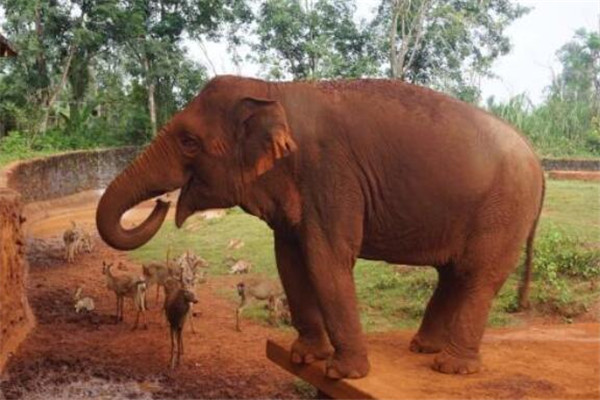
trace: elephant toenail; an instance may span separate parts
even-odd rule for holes
[[[360,378],[363,376],[357,371],[353,371],[348,374],[348,378],[355,379]]]
[[[304,358],[304,363],[309,364],[314,363],[316,359],[314,355],[312,354],[306,354]]]
[[[338,380],[342,378],[342,376],[337,369],[336,369],[332,367],[328,367],[327,370],[326,374],[328,378]]]

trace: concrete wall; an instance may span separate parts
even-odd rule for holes
[[[554,171],[558,170],[563,171],[600,171],[600,159],[564,159],[550,158],[546,158],[542,160],[542,165],[545,171]]]
[[[137,146],[115,149],[72,152],[44,158],[15,163],[0,171],[0,373],[10,355],[18,346],[35,324],[34,318],[27,301],[26,289],[28,266],[25,256],[23,225],[23,209],[25,204],[66,196],[82,191],[103,188],[123,169],[133,160],[140,150]]]
[[[21,195],[23,202],[28,203],[36,201],[47,200],[65,196],[86,190],[102,188],[108,185],[113,178],[131,162],[140,151],[139,147],[125,147],[114,149],[72,152],[18,163],[8,166],[6,173],[6,186],[18,191]]]

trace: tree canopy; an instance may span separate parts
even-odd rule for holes
[[[388,77],[435,88],[472,103],[481,103],[480,78],[494,76],[493,63],[512,49],[505,29],[530,10],[509,0],[378,0],[372,2],[372,14],[358,14],[356,0],[0,0],[5,17],[0,29],[19,52],[19,57],[0,60],[0,148],[9,150],[17,147],[43,149],[92,147],[147,142],[171,116],[197,94],[211,74],[204,64],[190,58],[186,43],[219,40],[228,44],[228,51],[234,60],[261,66],[260,76],[269,79],[298,80],[373,77]],[[501,105],[491,98],[487,102],[488,108],[510,120],[514,120],[506,110],[519,110],[521,116],[548,115],[538,120],[553,120],[560,129],[537,126],[523,126],[524,117],[516,124],[536,141],[538,137],[550,138],[564,148],[567,142],[583,151],[600,151],[600,139],[594,136],[598,130],[600,81],[599,33],[581,30],[556,54],[563,66],[549,86],[544,104],[534,108],[521,96]]]

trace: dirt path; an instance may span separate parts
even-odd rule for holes
[[[273,328],[244,320],[244,334],[235,331],[233,321],[235,304],[219,295],[222,291],[232,290],[239,278],[216,277],[200,288],[195,320],[197,335],[185,330],[185,353],[182,366],[175,372],[168,371],[169,346],[168,331],[152,290],[149,297],[151,309],[148,313],[149,330],[131,331],[133,314],[130,303],[126,304],[125,323],[114,324],[115,300],[107,291],[101,271],[101,260],[124,262],[128,273],[140,273],[140,266],[127,259],[126,254],[117,252],[97,241],[97,249],[92,255],[84,254],[71,266],[60,260],[60,251],[51,247],[61,242],[58,238],[73,216],[91,225],[94,215],[93,201],[81,201],[62,202],[62,207],[38,207],[36,221],[29,229],[30,236],[43,237],[50,248],[40,248],[40,240],[30,242],[29,297],[38,325],[10,361],[4,377],[0,381],[0,397],[13,398],[178,398],[295,398],[301,397],[296,379],[265,359],[265,338],[291,340],[293,332]],[[411,332],[372,335],[370,342],[373,347],[392,346],[402,361],[389,367],[406,370],[404,387],[407,397],[432,398],[455,397],[478,398],[599,398],[599,324],[590,324],[574,333],[563,326],[537,326],[533,328],[489,330],[483,348],[487,370],[476,378],[440,376],[428,369],[429,357],[412,355],[406,349]],[[73,312],[72,292],[79,285],[83,285],[85,293],[96,299],[96,312],[86,315]],[[130,214],[130,219],[142,218],[147,210]],[[425,391],[419,381],[430,388]]]

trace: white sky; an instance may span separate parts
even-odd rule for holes
[[[491,80],[484,80],[481,85],[484,99],[491,95],[503,100],[507,98],[524,92],[528,94],[534,103],[539,103],[543,98],[543,89],[551,83],[553,69],[556,74],[560,71],[560,64],[555,55],[557,50],[574,36],[574,32],[580,28],[597,31],[600,29],[600,0],[520,0],[520,4],[533,8],[530,13],[516,21],[508,28],[506,33],[511,39],[513,46],[511,53],[497,60],[492,69],[499,79]]]
[[[533,8],[530,13],[513,23],[506,32],[511,39],[513,46],[511,53],[497,60],[493,67],[494,74],[498,75],[498,79],[485,79],[481,84],[484,99],[492,95],[502,101],[510,97],[525,92],[535,104],[543,100],[543,89],[551,82],[552,72],[558,73],[561,67],[555,56],[556,51],[573,37],[575,31],[580,28],[598,31],[600,27],[600,0],[516,0],[521,4]],[[245,61],[239,70],[231,61],[223,44],[206,43],[206,53],[214,66],[215,72],[219,74],[240,74],[248,76],[256,76],[259,68]],[[199,45],[188,41],[189,57],[204,63],[212,74],[212,67],[208,64],[206,55]],[[359,15],[369,16],[372,9],[377,6],[378,0],[357,0]],[[5,19],[0,8],[0,24]]]
[[[551,83],[553,69],[556,74],[561,68],[555,56],[556,51],[573,37],[575,31],[580,28],[598,31],[600,27],[600,0],[518,0],[517,3],[533,8],[528,14],[514,22],[506,31],[511,40],[513,47],[510,53],[496,61],[492,69],[498,79],[485,79],[480,83],[484,100],[493,94],[498,100],[505,100],[512,96],[525,92],[535,104],[543,100],[543,89]],[[247,76],[257,76],[259,68],[245,61],[239,70],[231,63],[224,46],[212,43],[205,43],[206,52],[218,74],[239,74]],[[366,17],[370,16],[371,11],[377,4],[379,0],[357,0],[358,13]],[[190,56],[206,65],[206,55],[197,44],[186,42]],[[210,73],[213,69],[208,65]]]

